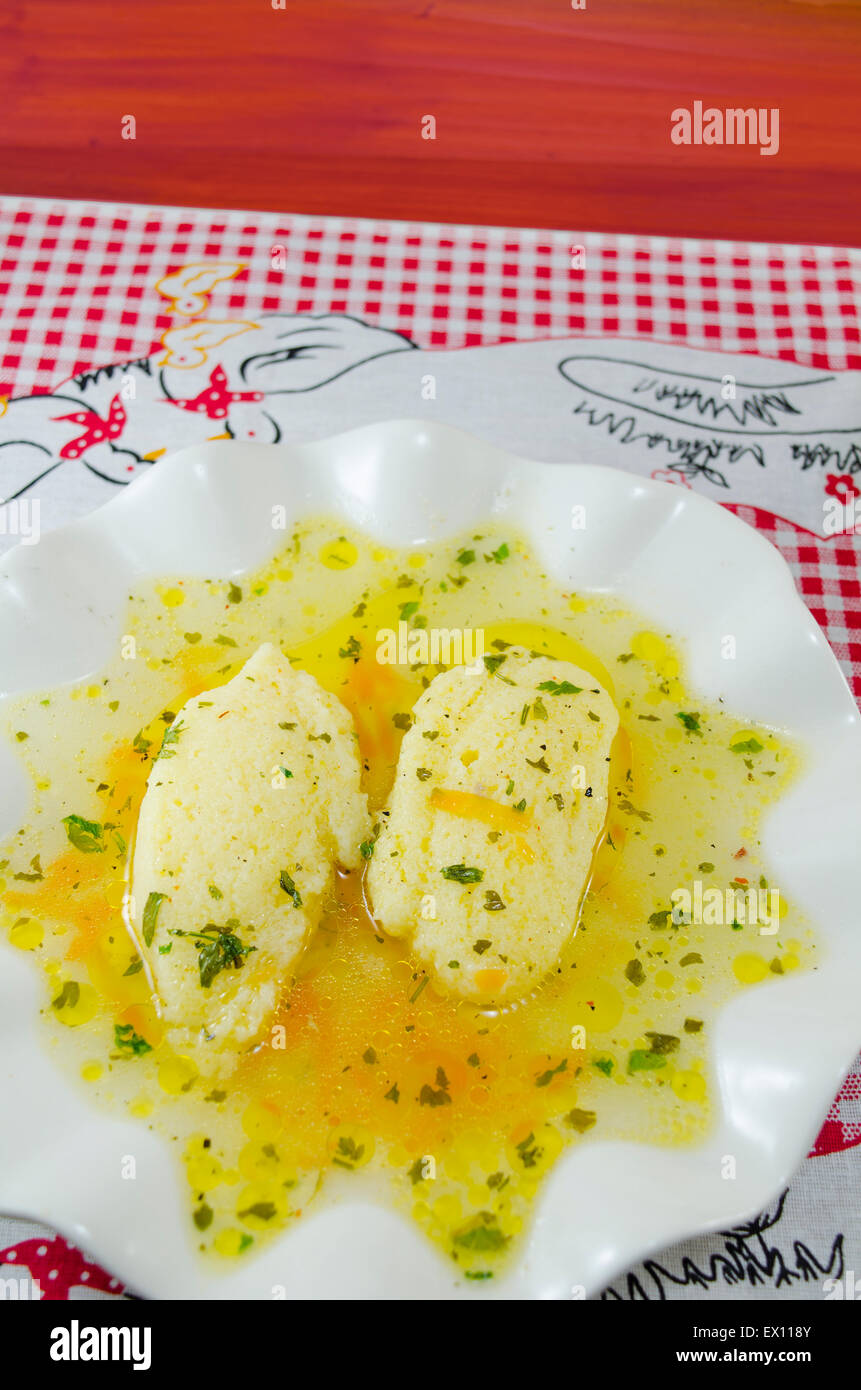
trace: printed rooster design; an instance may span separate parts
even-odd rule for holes
[[[0,1268],[7,1279],[14,1277],[16,1273],[38,1283],[41,1298],[46,1301],[60,1301],[68,1299],[73,1288],[84,1288],[115,1297],[121,1296],[124,1291],[122,1284],[62,1237],[57,1236],[52,1238],[28,1238],[0,1251]]]
[[[318,390],[361,373],[363,380],[377,362],[401,358],[418,359],[417,346],[402,334],[345,314],[275,313],[260,315],[260,323],[200,320],[172,326],[162,337],[161,348],[134,360],[94,366],[68,379],[55,391],[0,401],[0,553],[15,541],[17,523],[8,520],[4,507],[40,506],[40,527],[45,530],[90,511],[117,489],[144,475],[162,455],[214,439],[246,440],[267,444],[309,433],[304,417]],[[200,306],[179,296],[184,311]],[[194,278],[195,292],[206,280]]]
[[[51,418],[52,422],[69,422],[86,427],[84,432],[62,446],[59,452],[61,458],[71,460],[77,459],[92,446],[120,438],[127,423],[127,416],[119,395],[117,393],[110,402],[107,420],[103,420],[94,409],[90,408]]]
[[[203,388],[197,395],[189,399],[170,399],[164,402],[184,410],[205,414],[210,419],[225,419],[232,404],[243,402],[260,402],[264,400],[264,393],[257,391],[229,391],[227,374],[220,365],[216,365],[210,374],[208,386]]]
[[[861,1144],[861,1059],[856,1059],[855,1065],[846,1078],[840,1092],[832,1104],[822,1128],[810,1153],[810,1157],[818,1157],[850,1148]]]
[[[208,310],[208,293],[238,268],[231,263],[186,266],[160,284],[175,319],[153,351],[133,360],[92,367],[70,378],[53,392],[0,401],[0,553],[15,540],[17,521],[3,507],[39,502],[42,530],[83,514],[149,469],[163,454],[218,439],[274,444],[322,437],[336,427],[368,424],[387,416],[434,419],[484,435],[488,442],[531,457],[534,450],[535,390],[541,382],[543,451],[548,462],[609,463],[699,490],[720,489],[729,506],[742,496],[746,505],[770,511],[777,478],[790,473],[806,480],[793,498],[791,523],[828,542],[836,538],[823,530],[823,481],[829,502],[853,503],[861,469],[861,431],[855,379],[850,373],[811,374],[783,363],[757,363],[757,386],[745,385],[750,367],[741,357],[702,353],[692,374],[689,352],[679,347],[603,343],[600,350],[572,340],[543,340],[450,350],[422,349],[402,333],[345,313],[261,312],[256,321],[179,317]]]

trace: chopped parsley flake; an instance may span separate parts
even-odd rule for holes
[[[543,1072],[536,1078],[535,1085],[538,1087],[544,1087],[550,1084],[554,1076],[562,1073],[567,1070],[567,1059],[563,1059],[556,1067],[548,1069]]]
[[[353,1137],[343,1135],[339,1137],[335,1156],[332,1161],[339,1166],[352,1169],[358,1165],[364,1155],[365,1149],[365,1144],[357,1144]]]
[[[292,900],[295,908],[299,909],[302,905],[302,898],[292,878],[287,870],[283,869],[280,874],[279,879],[280,886],[288,895]]]
[[[435,1080],[436,1084],[436,1089],[428,1084],[422,1086],[419,1096],[419,1104],[438,1107],[451,1103],[451,1097],[448,1093],[449,1087],[449,1082],[443,1067],[437,1067]]]
[[[574,1108],[564,1118],[564,1122],[570,1127],[575,1129],[578,1133],[583,1133],[587,1131],[595,1125],[597,1117],[596,1112],[584,1109]]]
[[[63,818],[63,823],[66,827],[66,831],[69,842],[80,851],[84,853],[102,852],[107,848],[103,841],[103,828],[101,824],[87,820],[77,815],[70,815]]]
[[[507,543],[503,542],[498,548],[489,554],[484,555],[485,562],[493,562],[500,564],[509,557],[510,551]]]
[[[165,898],[165,894],[153,891],[149,893],[144,909],[142,921],[142,932],[145,945],[149,947],[152,943],[156,928],[157,920],[161,905]]]
[[[352,659],[354,662],[358,660],[361,653],[361,643],[351,634],[345,647],[338,650],[339,657],[347,659]]]
[[[238,970],[243,964],[243,958],[257,947],[244,945],[234,930],[239,926],[238,919],[230,919],[225,927],[210,923],[202,931],[172,929],[169,934],[176,937],[192,939],[199,954],[198,958],[200,981],[202,988],[209,988],[215,976],[223,970],[232,967]]]
[[[447,880],[465,884],[477,883],[482,881],[484,874],[481,869],[474,867],[469,867],[463,864],[455,864],[442,869],[441,874]]]
[[[687,731],[702,736],[702,730],[700,726],[699,716],[699,712],[677,712],[676,717],[682,724]]]
[[[539,684],[539,690],[550,694],[554,696],[559,696],[565,694],[570,694],[581,693],[583,687],[578,687],[566,680],[559,682],[552,680],[548,680]]]
[[[644,969],[640,960],[635,958],[629,961],[625,968],[625,977],[633,984],[638,987],[642,985],[646,978]]]
[[[650,1038],[651,1051],[659,1055],[667,1055],[675,1052],[679,1049],[680,1041],[678,1037],[674,1035],[670,1035],[652,1031],[646,1031],[646,1037]]]
[[[139,1056],[152,1051],[152,1047],[143,1037],[136,1033],[131,1024],[115,1024],[114,1031],[114,1040],[116,1048],[124,1055],[131,1056]]]
[[[730,749],[735,753],[747,753],[754,754],[763,751],[764,745],[754,737],[748,740],[730,745]]]
[[[175,746],[185,728],[183,720],[166,729],[159,754],[157,756],[162,759],[171,757],[175,755],[176,750]]]
[[[455,1245],[467,1250],[479,1252],[498,1252],[505,1248],[510,1239],[498,1228],[496,1215],[487,1211],[481,1211],[454,1234],[453,1241]]]
[[[640,1071],[657,1070],[666,1067],[666,1056],[652,1051],[637,1049],[630,1053],[628,1063],[628,1073],[632,1074]]]

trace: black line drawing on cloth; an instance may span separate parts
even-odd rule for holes
[[[394,353],[418,351],[406,336],[345,314],[316,315],[274,313],[261,315],[259,325],[239,326],[231,337],[220,336],[214,348],[197,340],[190,365],[176,366],[177,349],[87,370],[65,381],[56,392],[10,398],[0,419],[0,486],[3,503],[19,499],[58,470],[73,468],[99,483],[128,484],[165,452],[210,438],[234,438],[274,444],[280,439],[290,396],[317,390],[365,364]],[[164,410],[164,426],[154,425],[154,410]],[[93,505],[104,499],[103,490],[94,495]]]
[[[601,1299],[618,1301],[665,1300],[671,1288],[713,1289],[718,1297],[719,1288],[744,1284],[748,1287],[790,1288],[801,1283],[821,1282],[827,1277],[840,1277],[844,1272],[844,1235],[840,1232],[833,1237],[829,1252],[817,1257],[801,1239],[792,1240],[790,1253],[784,1254],[774,1236],[783,1216],[788,1190],[779,1198],[773,1211],[764,1211],[751,1220],[715,1234],[715,1249],[697,1260],[686,1254],[680,1258],[678,1270],[654,1258],[643,1261],[639,1271],[630,1271],[621,1282],[621,1290],[611,1285],[601,1293]]]

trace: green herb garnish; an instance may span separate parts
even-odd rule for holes
[[[174,756],[176,752],[175,746],[185,727],[182,720],[166,729],[158,756],[158,758],[168,758]]]
[[[538,1087],[544,1087],[550,1084],[554,1076],[562,1073],[567,1070],[567,1059],[564,1059],[554,1068],[547,1069],[536,1078],[535,1085]]]
[[[730,745],[730,749],[735,753],[747,753],[754,754],[763,751],[764,745],[758,740],[752,737],[751,739],[738,743]]]
[[[209,1227],[213,1219],[213,1209],[205,1202],[196,1208],[193,1214],[193,1221],[198,1230],[203,1231]]]
[[[651,1050],[652,1052],[659,1055],[666,1055],[674,1053],[679,1049],[680,1041],[678,1037],[674,1035],[669,1035],[652,1031],[646,1031],[646,1037],[650,1038]]]
[[[687,731],[702,736],[702,730],[700,725],[698,712],[677,712],[676,717],[682,724]]]
[[[441,870],[441,874],[446,880],[466,884],[479,883],[483,878],[484,874],[481,869],[474,867],[469,867],[461,863],[449,866]]]
[[[632,1074],[639,1071],[656,1070],[666,1067],[666,1056],[653,1051],[637,1049],[631,1052],[628,1061],[628,1072]]]
[[[484,558],[487,563],[493,562],[500,564],[511,554],[507,543],[503,542],[497,549],[489,554],[484,554]]]
[[[234,930],[239,926],[238,919],[229,919],[226,927],[210,923],[202,931],[172,929],[169,934],[176,937],[192,939],[199,954],[198,960],[201,987],[209,989],[215,976],[223,970],[232,967],[238,970],[244,964],[243,958],[258,948],[245,945]]]
[[[273,1219],[277,1213],[277,1208],[274,1202],[268,1201],[260,1201],[249,1206],[249,1207],[237,1212],[238,1218],[243,1219],[250,1215],[255,1217],[261,1220],[268,1221]]]
[[[495,674],[507,658],[505,654],[499,655],[484,655],[483,660],[484,666],[490,675]]]
[[[559,682],[552,680],[548,680],[539,684],[538,689],[554,696],[559,696],[565,694],[570,694],[581,693],[582,688],[577,686],[566,680]]]
[[[464,1249],[479,1252],[498,1252],[505,1248],[510,1239],[498,1228],[496,1215],[487,1211],[482,1211],[454,1234],[453,1239],[454,1244]]]
[[[525,761],[531,766],[546,773],[550,773],[550,769],[543,754],[538,760],[533,760],[526,758]]]
[[[361,644],[356,637],[351,635],[345,647],[338,650],[339,657],[346,659],[352,659],[354,662],[358,660],[361,653]]]
[[[103,839],[103,827],[98,823],[87,820],[77,815],[69,815],[63,819],[68,839],[73,846],[84,853],[103,852],[106,848]]]
[[[152,943],[157,923],[160,906],[167,895],[157,892],[149,892],[145,906],[142,921],[142,933],[145,944],[148,948]]]
[[[646,977],[644,969],[640,960],[635,958],[629,961],[625,968],[625,977],[633,984],[638,987],[642,985]]]
[[[130,1056],[140,1056],[152,1051],[152,1047],[141,1035],[137,1034],[131,1024],[114,1024],[114,1039],[116,1048],[123,1054]]]
[[[292,900],[295,908],[299,909],[302,905],[302,898],[293,880],[288,871],[285,869],[281,871],[279,878],[280,887],[285,891]]]
[[[597,1118],[596,1112],[577,1108],[573,1108],[564,1118],[564,1122],[572,1128],[576,1130],[580,1133],[584,1133],[594,1126]]]
[[[437,1067],[436,1074],[436,1090],[428,1084],[422,1086],[419,1096],[419,1104],[437,1107],[451,1103],[451,1097],[448,1093],[450,1083],[442,1067]]]
[[[75,981],[67,981],[63,983],[60,993],[52,1001],[52,1007],[58,1010],[64,1008],[72,1008],[76,1006],[80,997],[80,985]]]

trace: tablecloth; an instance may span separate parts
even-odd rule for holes
[[[387,222],[277,214],[9,198],[0,200],[0,498],[0,549],[25,536],[34,500],[43,500],[45,525],[83,513],[153,465],[176,440],[234,437],[284,439],[326,419],[330,433],[357,421],[374,381],[367,364],[410,349],[421,367],[457,350],[533,341],[536,362],[550,340],[598,341],[627,363],[621,340],[673,349],[750,354],[792,365],[791,381],[804,386],[796,367],[812,369],[818,383],[861,365],[861,252],[834,248],[711,242],[623,235]],[[858,697],[861,692],[861,501],[861,431],[847,429],[792,445],[794,465],[764,473],[754,450],[750,473],[734,472],[696,440],[653,430],[627,458],[620,414],[593,416],[585,423],[600,426],[618,448],[618,463],[715,496],[778,546]],[[856,1060],[805,1163],[785,1193],[750,1223],[675,1246],[613,1281],[604,1298],[854,1297],[854,1269],[861,1269],[861,1068]],[[124,1296],[121,1283],[48,1228],[0,1215],[0,1276],[28,1275],[47,1299]],[[797,410],[777,389],[773,367],[762,391],[744,396],[744,410]],[[501,359],[469,353],[445,360],[455,379]],[[811,524],[835,503],[845,523],[836,529]],[[289,396],[297,409],[287,422],[270,393]],[[320,388],[343,377],[353,391],[321,393]],[[854,400],[854,378],[841,379],[844,399]],[[446,400],[436,398],[436,417],[446,420]],[[540,427],[532,456],[543,457]],[[744,487],[756,475],[757,496]],[[416,383],[436,376],[419,370]]]

